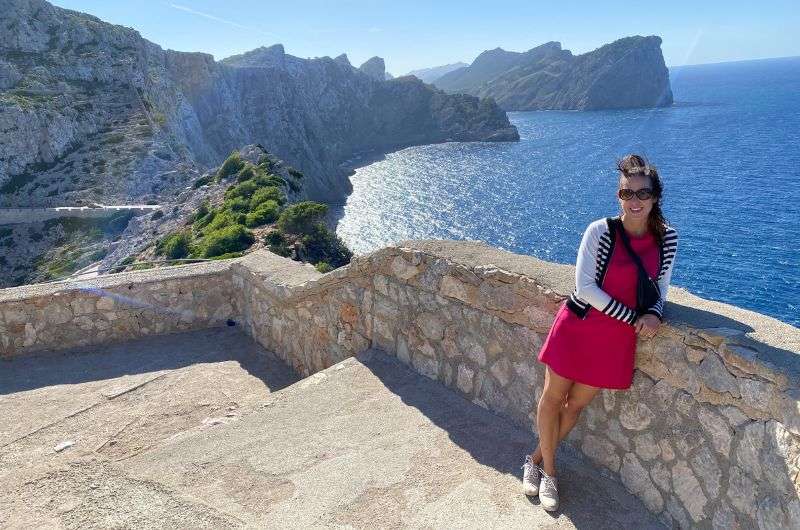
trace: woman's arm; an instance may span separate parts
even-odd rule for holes
[[[660,294],[660,298],[657,303],[645,311],[645,314],[651,314],[656,316],[663,323],[663,312],[671,279],[672,271],[674,265],[677,248],[677,233],[674,229],[670,229],[665,235],[664,242],[664,265],[666,268],[658,283]]]
[[[591,223],[584,233],[578,251],[576,266],[576,295],[590,304],[595,308],[603,313],[626,323],[633,325],[637,316],[636,311],[630,308],[612,297],[598,286],[595,279],[597,266],[596,257],[599,245],[600,233],[605,225],[605,220]]]

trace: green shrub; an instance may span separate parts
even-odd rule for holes
[[[279,230],[291,234],[304,234],[309,233],[314,230],[315,226],[320,223],[328,208],[326,204],[310,201],[303,201],[289,206],[282,212],[277,222]]]
[[[209,204],[207,200],[203,201],[198,209],[190,219],[188,223],[193,225],[193,229],[197,232],[200,231],[214,220],[219,211],[216,209],[209,209]]]
[[[260,204],[246,216],[245,225],[249,227],[255,227],[274,222],[278,217],[279,206],[277,202],[273,200],[269,200]]]
[[[238,172],[237,177],[237,181],[242,182],[252,179],[256,176],[257,173],[255,167],[250,164],[245,164],[242,169]]]
[[[258,160],[258,165],[270,170],[274,167],[274,162],[266,155],[261,155]]]
[[[276,245],[285,244],[286,240],[284,236],[279,231],[275,230],[271,230],[265,234],[263,239],[266,245]]]
[[[278,189],[274,187],[266,187],[258,190],[253,194],[250,200],[250,209],[252,210],[256,209],[259,205],[268,201],[272,201],[280,205],[284,204],[285,198],[282,192]]]
[[[240,197],[248,199],[258,190],[259,186],[254,181],[250,180],[231,187],[227,189],[224,195],[225,199],[230,199]]]
[[[242,160],[238,151],[234,151],[223,163],[216,175],[216,180],[219,181],[239,172],[243,167],[245,162]]]
[[[254,237],[252,233],[243,226],[236,224],[206,234],[198,245],[197,252],[203,257],[209,258],[222,255],[228,253],[246,250],[254,241]]]
[[[315,268],[320,272],[325,273],[329,272],[334,269],[326,262],[322,261],[315,264]]]
[[[279,255],[286,257],[291,256],[291,250],[285,237],[285,236],[275,229],[265,234],[264,241],[270,251]]]
[[[189,253],[190,235],[185,232],[179,232],[166,235],[157,245],[156,250],[156,254],[165,256],[170,259],[176,259],[185,258]]]
[[[200,204],[195,212],[191,217],[191,222],[196,222],[208,215],[210,211],[210,203],[208,199],[204,199]]]
[[[256,182],[261,186],[274,186],[279,188],[286,185],[286,181],[282,177],[272,174],[267,175],[261,175],[256,178]]]
[[[232,211],[237,212],[248,212],[250,209],[250,205],[249,201],[242,197],[235,197],[224,202],[224,207]]]
[[[308,234],[303,236],[301,240],[305,248],[305,253],[309,262],[314,263],[321,261],[325,261],[335,268],[345,265],[351,261],[352,253],[338,235],[319,224]]]
[[[203,232],[211,232],[230,226],[238,224],[244,224],[245,216],[246,215],[227,210],[218,210],[213,212],[213,217],[209,223],[203,228]]]

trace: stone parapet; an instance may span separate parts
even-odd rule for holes
[[[61,348],[60,340],[120,340],[137,334],[160,333],[186,326],[207,326],[228,318],[237,320],[250,335],[306,377],[373,346],[393,354],[420,373],[462,393],[464,397],[535,432],[536,404],[543,388],[544,366],[535,359],[556,312],[574,286],[574,268],[503,251],[477,241],[406,241],[353,259],[350,265],[322,275],[312,267],[262,251],[226,263],[189,265],[166,272],[134,273],[98,280],[97,289],[79,293],[68,285],[18,288],[0,292],[0,326],[11,335],[3,344],[3,354],[15,354],[30,348]],[[697,297],[680,288],[671,287],[664,322],[655,338],[638,341],[634,383],[629,391],[604,390],[586,409],[567,441],[620,481],[666,522],[685,527],[800,527],[800,330],[764,315]],[[26,345],[27,315],[33,315],[34,345]],[[138,305],[118,305],[121,296],[136,300]],[[173,311],[164,323],[158,317],[166,307]]]
[[[234,317],[231,296],[230,262],[217,262],[111,275],[79,281],[70,280],[45,284],[36,284],[0,290],[0,358],[26,353],[129,340],[143,336],[210,327]]]

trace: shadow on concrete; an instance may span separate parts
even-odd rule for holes
[[[412,370],[396,358],[379,350],[372,349],[356,356],[383,384],[407,405],[416,408],[438,427],[446,431],[453,442],[468,452],[476,462],[514,476],[521,481],[523,458],[535,448],[535,435],[510,421],[471,402],[458,393]],[[642,528],[665,528],[639,500],[626,491],[624,487],[606,475],[602,474],[580,454],[561,444],[557,458],[560,470],[559,489],[562,498],[559,510],[551,513],[555,525],[563,513],[576,528],[597,529]],[[538,497],[527,497],[532,504],[539,505]]]
[[[0,360],[0,396],[57,385],[64,385],[112,379],[122,376],[177,369],[195,364],[235,361],[248,373],[264,382],[272,393],[297,381],[301,378],[279,358],[265,350],[237,328],[222,327],[203,330],[155,336],[118,343],[25,355],[14,358]]]

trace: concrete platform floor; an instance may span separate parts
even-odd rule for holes
[[[111,346],[0,361],[0,528],[239,528],[661,528],[638,500],[575,454],[562,450],[559,455],[561,510],[550,514],[521,492],[521,462],[534,442],[531,434],[411,370],[391,356],[368,351],[300,381],[283,363],[232,327],[150,338]]]

